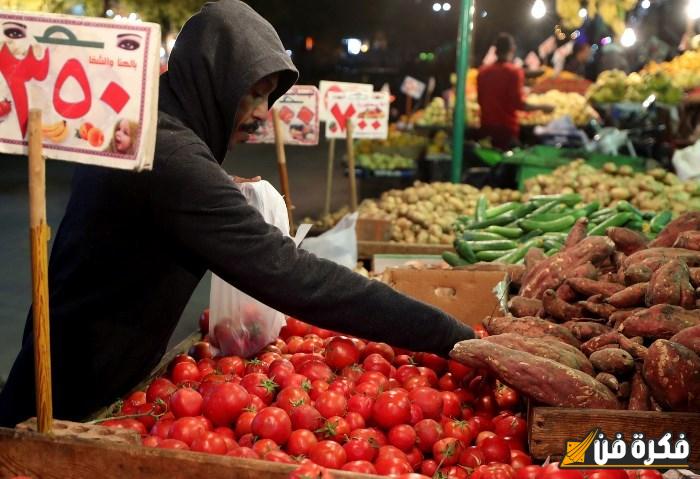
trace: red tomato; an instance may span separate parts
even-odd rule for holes
[[[365,428],[366,424],[365,420],[361,414],[354,412],[348,412],[345,416],[345,420],[350,428],[351,432],[353,430]]]
[[[585,472],[583,476],[587,479],[628,479],[628,475],[626,471],[617,469],[594,469]]]
[[[241,414],[245,408],[249,406],[251,398],[247,391],[240,385],[229,383],[215,384],[203,400],[202,410],[205,416],[212,420],[213,424],[217,426],[227,426],[233,423]]]
[[[242,436],[238,439],[239,446],[242,447],[247,448],[251,448],[254,446],[256,437],[251,433],[249,433]]]
[[[458,388],[458,383],[455,379],[452,374],[448,372],[441,376],[438,382],[438,386],[441,391],[453,391]]]
[[[299,351],[303,353],[316,353],[322,351],[324,347],[324,343],[322,338],[315,334],[309,334],[304,337],[304,339],[299,348]]]
[[[433,446],[433,456],[438,463],[441,463],[445,466],[451,466],[457,464],[458,461],[463,448],[460,442],[454,438],[445,438],[436,442]]]
[[[256,441],[252,448],[260,457],[264,457],[269,451],[279,450],[279,446],[273,440],[269,439],[261,439]]]
[[[307,392],[301,388],[295,387],[288,387],[281,390],[277,396],[275,405],[289,414],[293,408],[305,404],[310,404],[311,400]]]
[[[454,376],[457,381],[462,382],[470,381],[475,373],[474,369],[470,367],[456,361],[452,360],[448,360],[448,371]]]
[[[388,429],[396,425],[407,423],[410,419],[411,415],[411,406],[409,398],[407,394],[399,393],[395,391],[390,391],[379,394],[374,404],[372,418],[381,427]]]
[[[207,309],[204,309],[200,316],[198,321],[200,332],[204,335],[208,334],[209,330],[209,308],[205,308]]]
[[[207,431],[213,431],[213,423],[209,419],[204,416],[199,415],[193,418],[199,421],[205,429]]]
[[[360,365],[354,365],[348,366],[342,369],[340,376],[345,378],[356,383],[364,371]]]
[[[234,440],[235,438],[235,434],[233,430],[231,428],[227,427],[216,427],[213,432],[215,432],[223,437],[228,438]]]
[[[136,406],[146,404],[147,400],[147,396],[146,392],[142,391],[136,391],[127,398],[126,403]]]
[[[477,415],[472,417],[473,418],[468,419],[469,424],[472,429],[476,434],[493,429],[493,422],[489,419],[481,415]]]
[[[195,439],[207,431],[202,422],[196,418],[190,417],[184,417],[176,420],[172,425],[170,432],[170,438],[179,440],[190,446]]]
[[[188,362],[192,364],[196,364],[196,360],[190,356],[186,354],[179,354],[171,361],[169,365],[169,370],[170,368],[171,372],[175,365],[176,365],[182,362]]]
[[[380,458],[375,462],[375,467],[378,475],[390,475],[394,476],[409,473],[413,471],[412,467],[406,460],[396,457],[386,457]]]
[[[420,473],[426,476],[430,477],[434,477],[438,467],[438,463],[431,459],[427,459],[422,462],[420,466]]]
[[[189,446],[185,443],[179,440],[173,439],[164,439],[158,444],[158,448],[166,449],[170,449],[189,450]]]
[[[287,377],[285,381],[280,384],[281,388],[294,387],[299,387],[303,389],[308,393],[311,389],[311,382],[304,376],[300,374],[295,373]]]
[[[316,445],[318,441],[313,432],[305,429],[299,429],[292,432],[287,442],[287,452],[294,456],[308,455],[308,454],[312,447]]]
[[[453,391],[457,396],[459,400],[462,405],[469,404],[473,403],[475,399],[474,395],[468,390],[461,388],[459,388]]]
[[[327,468],[340,469],[346,461],[346,454],[344,449],[337,443],[333,441],[321,441],[310,450],[309,459],[315,463]]]
[[[416,366],[411,364],[401,365],[397,370],[396,379],[402,383],[411,377],[420,376],[420,372]]]
[[[145,447],[154,448],[158,447],[159,443],[161,442],[161,438],[157,436],[152,436],[148,435],[150,436],[145,436],[142,440],[142,445]]]
[[[322,361],[318,360],[313,360],[305,363],[299,367],[298,372],[313,382],[315,380],[321,380],[327,382],[333,381],[333,372],[329,366]]]
[[[286,323],[285,329],[287,333],[291,336],[304,336],[310,333],[311,329],[310,325],[303,322],[290,317],[288,317]]]
[[[385,343],[369,342],[364,349],[362,358],[365,359],[369,356],[373,354],[378,354],[382,356],[387,362],[391,363],[394,361],[395,355],[394,351],[389,345]]]
[[[350,434],[351,429],[347,422],[344,418],[338,416],[334,416],[329,418],[321,428],[316,431],[319,438],[322,439],[330,439],[340,443],[346,436]]]
[[[359,383],[355,386],[353,392],[357,395],[363,395],[375,399],[383,389],[380,385],[372,381],[368,381]]]
[[[494,393],[496,402],[501,410],[512,410],[518,405],[520,401],[520,397],[517,391],[497,381],[497,383]]]
[[[452,466],[450,467],[443,468],[439,471],[445,479],[468,479],[469,475],[467,471],[463,468],[459,466]]]
[[[510,463],[512,467],[516,470],[518,470],[524,467],[528,466],[532,464],[532,460],[530,456],[524,452],[520,450],[511,450],[511,455],[510,453],[511,458]]]
[[[267,376],[261,373],[252,373],[244,376],[241,381],[241,386],[247,390],[249,394],[257,396],[266,404],[270,404],[278,385]]]
[[[491,465],[486,465],[480,466],[474,471],[470,477],[470,479],[513,479],[516,473],[510,465],[504,464],[495,464]]]
[[[483,452],[486,459],[487,463],[502,463],[509,464],[511,459],[511,451],[508,443],[499,437],[488,437],[483,440],[479,447]]]
[[[221,455],[226,454],[228,450],[226,443],[222,437],[216,433],[212,432],[205,432],[194,440],[191,446],[191,450],[198,452],[202,452]]]
[[[241,414],[236,422],[235,431],[236,436],[239,440],[243,436],[251,433],[252,429],[252,422],[255,417],[258,414],[255,412],[246,411]]]
[[[154,425],[150,430],[150,434],[158,437],[161,439],[166,439],[170,436],[170,431],[174,422],[174,419],[166,419],[160,418]]]
[[[378,371],[367,371],[362,373],[356,382],[359,384],[370,382],[377,384],[381,389],[387,389],[388,383],[389,381],[386,375]]]
[[[443,397],[440,392],[432,388],[426,387],[417,387],[409,392],[410,401],[419,406],[422,411],[425,418],[431,419],[435,419],[439,418],[443,408]]]
[[[583,479],[584,476],[580,470],[567,469],[563,470],[558,468],[558,463],[552,463],[547,466],[543,468],[540,474],[537,479]]]
[[[333,416],[344,416],[347,409],[347,400],[343,395],[333,391],[326,391],[320,395],[316,401],[316,408],[321,415],[325,418],[329,418]]]
[[[486,460],[484,454],[478,447],[472,446],[473,447],[468,447],[461,452],[459,459],[459,464],[470,468],[475,469],[480,466],[486,464]]]
[[[457,439],[462,442],[465,446],[469,446],[474,438],[474,434],[466,421],[452,420],[445,423],[444,428],[444,435],[447,437],[452,437]]]
[[[516,479],[537,479],[542,470],[542,467],[537,465],[527,465],[517,470]]]
[[[288,353],[293,354],[299,353],[302,345],[304,341],[302,337],[298,336],[293,336],[287,339],[287,349]]]
[[[198,392],[188,388],[183,388],[175,392],[170,399],[170,409],[177,418],[188,416],[196,416],[201,413],[202,409],[203,398]]]
[[[227,456],[236,457],[255,459],[259,459],[259,455],[252,449],[248,447],[240,447],[231,450],[226,454]]]
[[[420,366],[422,367],[418,367],[419,371],[421,374],[421,376],[425,377],[429,382],[431,387],[436,387],[438,383],[438,377],[435,371],[432,369],[424,367]]]
[[[219,359],[217,363],[217,369],[223,374],[230,374],[239,376],[243,376],[245,373],[245,365],[244,361],[240,357],[234,356],[228,356]]]
[[[496,414],[497,408],[497,404],[495,399],[493,395],[489,392],[478,397],[475,404],[476,411],[477,415],[485,415],[491,417]]]
[[[245,361],[245,375],[257,373],[267,375],[269,368],[269,364],[268,364],[256,358]]]
[[[311,333],[316,335],[323,339],[326,339],[334,335],[338,334],[333,332],[332,331],[314,326],[312,326],[311,329]]]
[[[424,459],[424,456],[418,448],[414,446],[410,451],[406,453],[407,459],[410,465],[412,466],[413,470],[417,470],[420,466]]]
[[[429,353],[418,353],[416,356],[417,361],[422,365],[432,370],[437,374],[442,374],[447,368],[447,360],[435,354]]]
[[[289,475],[288,479],[332,479],[331,474],[324,468],[310,461],[303,463]]]
[[[415,430],[410,425],[403,424],[392,427],[388,434],[388,440],[390,444],[405,452],[411,451],[416,443],[417,437]]]
[[[518,438],[510,436],[504,436],[502,439],[508,444],[511,450],[515,450],[524,451],[526,450],[524,442],[525,438]]]
[[[448,391],[443,391],[440,393],[442,400],[442,415],[451,418],[456,418],[461,417],[462,411],[461,405],[458,396],[454,392]]]
[[[367,461],[372,462],[376,458],[377,452],[377,447],[375,447],[369,439],[356,437],[351,436],[350,439],[342,446],[346,453],[346,458],[348,462],[359,461]]]
[[[432,451],[434,444],[443,437],[443,429],[439,423],[431,419],[424,419],[416,424],[414,427],[417,435],[417,445],[423,453]]]
[[[179,384],[192,381],[193,382],[199,381],[201,377],[201,374],[199,369],[195,363],[187,361],[176,363],[173,368],[171,376],[174,383]]]
[[[313,431],[315,431],[323,425],[323,418],[317,409],[309,405],[302,405],[292,409],[290,416],[293,429],[307,429]]]
[[[278,450],[270,451],[264,455],[263,459],[268,461],[287,464],[296,464],[296,462],[286,453],[282,451]]]
[[[352,472],[363,474],[377,474],[376,469],[372,463],[364,460],[358,460],[356,461],[347,462],[342,468],[343,471],[347,471]]]
[[[160,377],[162,378],[157,378],[148,386],[146,393],[146,398],[147,402],[152,403],[159,399],[168,403],[170,397],[177,389],[173,383],[167,379]]]
[[[635,470],[626,470],[629,479],[662,479],[663,475],[657,470],[644,469],[640,470],[639,469]]]
[[[289,360],[283,359],[278,359],[273,361],[270,365],[268,372],[268,376],[279,385],[283,384],[291,375],[295,373],[295,369],[293,365]]]
[[[266,405],[261,398],[255,395],[250,395],[250,403],[247,409],[248,409],[252,411],[256,411],[256,412],[266,407]]]
[[[357,413],[366,421],[371,417],[374,401],[371,397],[364,395],[360,394],[356,394],[348,399],[347,404],[347,411]]]
[[[419,387],[431,387],[429,379],[422,375],[417,376],[412,376],[407,379],[403,382],[403,385],[406,390],[411,391]]]
[[[349,338],[341,337],[336,337],[331,339],[326,346],[325,357],[326,362],[332,369],[339,370],[358,362],[360,357],[360,352],[353,342]]]
[[[383,432],[375,428],[364,428],[366,429],[355,430],[351,432],[351,438],[358,438],[367,440],[370,444],[377,448],[379,448],[387,445],[387,439]]]
[[[392,366],[386,359],[377,353],[374,353],[367,356],[364,360],[362,365],[365,371],[375,371],[380,373],[386,377],[387,381],[391,374],[391,370]]]
[[[527,423],[523,418],[516,416],[508,416],[494,424],[494,432],[500,436],[509,436],[517,438],[524,439],[527,437]]]
[[[409,422],[409,424],[413,426],[425,418],[424,417],[422,410],[417,404],[413,403],[411,405],[411,416]]]
[[[311,382],[311,388],[309,392],[310,397],[313,401],[317,401],[320,395],[328,391],[330,386],[326,381],[320,380],[315,380]]]
[[[107,427],[117,428],[122,429],[127,429],[135,431],[141,435],[146,435],[147,431],[144,425],[140,422],[134,419],[127,418],[125,419],[114,419],[101,422],[100,425]]]
[[[412,357],[410,355],[404,354],[398,354],[400,355],[396,355],[394,360],[394,364],[399,367],[406,365],[414,365],[414,361]]]
[[[260,438],[273,440],[276,444],[283,445],[287,442],[292,430],[292,424],[290,418],[284,410],[276,407],[267,407],[258,412],[252,423],[252,433]]]

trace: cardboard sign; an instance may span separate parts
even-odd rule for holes
[[[354,133],[353,138],[362,139],[386,139],[388,135],[389,103],[389,95],[385,92],[375,92],[370,94],[358,93],[333,93],[329,95],[329,111],[331,118],[326,123],[326,138],[346,138],[346,124],[348,119],[352,119],[354,126]]]
[[[273,105],[273,109],[277,109],[282,124],[284,135],[284,143],[292,145],[318,145],[320,126],[319,119],[319,91],[315,86],[301,85],[295,85]],[[266,122],[249,138],[248,143],[275,143],[274,127],[271,108]]]
[[[55,159],[132,170],[150,169],[153,161],[157,116],[159,61],[161,33],[159,25],[147,23],[122,23],[111,20],[59,15],[0,12],[0,100],[0,153],[27,154],[28,111],[33,108],[42,109],[43,150],[46,156]]]
[[[424,93],[426,89],[426,83],[420,81],[410,76],[406,76],[403,81],[400,89],[402,93],[413,98],[417,100],[421,98]]]
[[[373,85],[369,84],[341,82],[321,80],[319,84],[320,97],[321,103],[321,121],[326,122],[333,117],[329,112],[329,95],[333,93],[354,93],[359,92],[368,94],[373,92]]]

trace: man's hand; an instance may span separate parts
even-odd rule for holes
[[[240,184],[242,183],[257,182],[261,181],[261,176],[257,176],[252,178],[245,178],[237,176],[232,176],[233,181]]]

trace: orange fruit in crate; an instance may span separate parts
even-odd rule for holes
[[[88,141],[91,145],[95,147],[99,147],[103,144],[104,140],[104,135],[100,128],[92,127],[88,132],[87,137]]]
[[[92,124],[88,122],[84,122],[81,126],[79,130],[79,134],[80,136],[83,140],[87,140],[89,131],[93,128]]]

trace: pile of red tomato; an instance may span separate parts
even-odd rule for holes
[[[301,465],[302,470],[318,466],[362,473],[414,477],[424,476],[456,479],[585,479],[580,472],[534,465],[526,450],[527,425],[519,411],[521,402],[517,392],[502,384],[493,382],[478,371],[451,360],[427,353],[411,353],[383,344],[340,335],[290,318],[277,341],[251,361],[236,356],[214,357],[208,341],[198,342],[188,354],[174,358],[167,374],[154,380],[144,392],[135,392],[125,400],[118,416],[101,424],[108,426],[130,428],[142,434],[144,446],[185,450]],[[603,471],[596,475],[588,473],[587,479],[629,479],[613,474],[619,471]],[[203,331],[208,331],[206,310],[199,323]],[[659,479],[654,474],[630,479]]]

